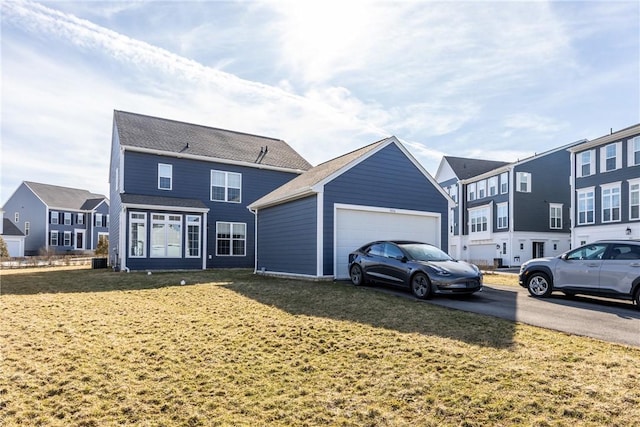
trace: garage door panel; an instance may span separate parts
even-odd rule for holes
[[[377,240],[416,240],[435,244],[439,244],[439,217],[434,214],[387,212],[342,208],[337,208],[336,213],[336,224],[335,247],[336,260],[334,273],[337,279],[348,278],[348,254],[354,250],[369,242]]]

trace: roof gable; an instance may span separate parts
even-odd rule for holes
[[[115,110],[114,115],[115,129],[121,146],[135,149],[160,151],[177,156],[210,158],[220,161],[231,161],[260,167],[264,166],[297,170],[307,170],[312,166],[283,140],[182,122]]]
[[[459,180],[469,179],[473,177],[510,164],[509,162],[477,159],[449,156],[445,156],[442,160],[447,162]]]
[[[5,218],[3,220],[3,226],[2,235],[9,236],[24,236],[24,233],[12,222],[9,219]]]
[[[106,196],[98,194],[92,193],[86,190],[59,186],[25,181],[24,185],[28,187],[47,207],[53,208],[73,210],[90,210],[93,208],[87,206],[88,202],[92,201],[96,206],[102,202],[107,200]]]
[[[326,184],[389,145],[395,144],[403,153],[422,173],[445,198],[449,197],[422,166],[415,159],[396,138],[392,136],[376,142],[316,166],[308,171],[254,202],[248,208],[253,209],[258,209],[303,197],[322,191],[322,187]]]

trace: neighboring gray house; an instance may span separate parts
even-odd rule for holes
[[[286,143],[282,140],[121,111],[114,111],[110,172],[111,226],[110,230],[111,264],[117,268],[132,270],[231,268],[250,268],[254,266],[255,217],[246,206],[303,173],[312,166]]]
[[[619,239],[640,239],[640,123],[610,134],[569,148],[571,159],[571,185],[573,226],[572,231],[572,245],[577,246],[601,239]]]
[[[4,218],[4,211],[0,209],[0,235],[3,239],[7,247],[10,257],[24,257],[24,251],[25,237],[24,233],[15,226],[8,218]]]
[[[446,249],[448,245],[447,237],[447,212],[453,202],[438,184],[395,137],[390,137],[319,165],[249,205],[256,216],[257,241],[255,270],[266,274],[298,276],[312,278],[348,278],[348,254],[368,242],[381,239],[405,239],[425,241]]]
[[[505,163],[485,172],[459,179],[455,174],[462,174],[460,164],[444,159],[439,167],[438,181],[452,193],[456,193],[457,208],[450,213],[450,237],[449,252],[454,257],[480,264],[504,266],[517,266],[532,258],[556,255],[570,249],[570,208],[571,198],[569,185],[570,167],[568,148],[584,141],[578,141],[514,163]],[[466,169],[476,170],[488,167],[489,163],[478,164],[471,160],[466,164],[475,166]]]
[[[103,195],[92,193],[86,190],[24,181],[6,202],[3,208],[5,215],[25,236],[24,255],[38,255],[42,250],[59,254],[82,253],[95,250],[100,238],[108,238],[109,222],[109,200]]]

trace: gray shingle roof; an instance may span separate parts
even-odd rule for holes
[[[114,115],[114,121],[116,125],[119,139],[121,146],[157,150],[185,156],[201,156],[209,158],[264,165],[273,167],[305,171],[312,166],[284,141],[277,139],[176,121],[115,110]]]
[[[3,235],[10,236],[24,236],[24,233],[14,224],[9,219],[5,218],[3,218]]]
[[[253,209],[263,207],[303,195],[312,193],[312,187],[373,150],[389,142],[392,138],[387,138],[366,146],[354,151],[321,164],[311,169],[268,194],[252,203],[249,207]]]
[[[145,195],[132,194],[128,193],[124,193],[120,195],[122,203],[127,204],[157,206],[183,208],[193,208],[205,210],[208,210],[207,206],[200,200],[170,197]]]
[[[75,210],[91,210],[100,202],[104,200],[108,203],[108,199],[104,195],[92,193],[87,190],[25,181],[24,184],[32,190],[48,207]],[[93,201],[93,207],[91,203],[87,204],[89,200]]]
[[[444,156],[444,158],[448,163],[458,178],[462,180],[474,177],[506,165],[510,164],[509,162],[485,160],[450,156]]]

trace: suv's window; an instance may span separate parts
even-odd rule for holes
[[[608,257],[609,259],[624,260],[629,260],[640,259],[640,246],[636,245],[626,244],[613,244],[611,251]]]
[[[385,255],[384,250],[384,244],[373,244],[368,251],[369,256],[370,255],[379,256],[383,256]]]
[[[389,258],[393,258],[398,259],[402,258],[404,255],[400,249],[396,246],[392,244],[387,243],[386,245],[385,243],[385,256]]]
[[[569,260],[593,260],[602,259],[604,253],[607,247],[607,244],[593,244],[589,245],[586,245],[568,253],[566,259]]]

